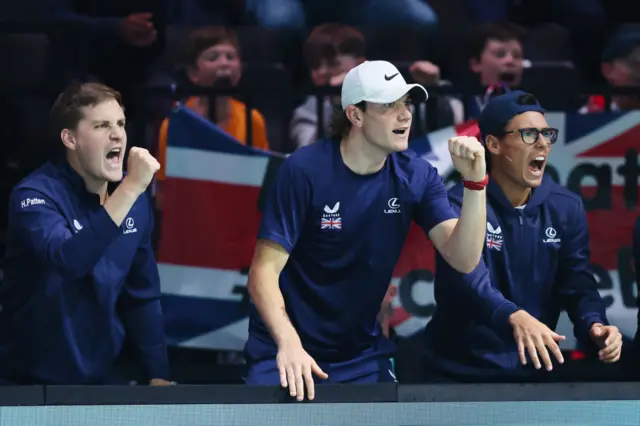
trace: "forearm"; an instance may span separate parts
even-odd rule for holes
[[[117,226],[120,226],[126,217],[140,195],[139,191],[135,190],[124,180],[112,194],[108,198],[104,204],[104,208]]]
[[[279,276],[273,272],[259,269],[255,270],[252,269],[249,274],[248,281],[248,291],[257,310],[275,342],[279,346],[291,343],[299,343],[300,339],[287,314],[284,299],[281,291],[279,287]]]
[[[594,323],[598,323],[608,325],[606,314],[606,307],[596,290],[596,294],[592,294],[576,295],[569,297],[565,304],[567,313],[573,323],[576,337],[581,340],[588,340],[589,332]]]
[[[452,233],[443,250],[443,256],[454,268],[463,273],[470,273],[478,264],[481,257],[485,242],[486,230],[486,190],[479,191],[475,190],[470,190],[465,188],[463,198],[460,216]]]
[[[581,340],[588,339],[588,334],[591,327],[594,323],[607,324],[606,309],[606,305],[599,293],[597,288],[596,281],[588,270],[582,269],[577,271],[564,271],[559,276],[556,283],[561,303],[573,324],[576,337]]]
[[[152,300],[130,308],[125,310],[122,314],[122,318],[126,331],[130,338],[136,345],[140,359],[148,379],[162,379],[169,380],[169,365],[164,330],[164,323],[160,301],[158,300]]]
[[[507,326],[510,315],[519,310],[518,306],[509,300],[496,288],[492,285],[490,273],[482,260],[473,272],[467,274],[463,274],[455,270],[440,256],[436,256],[436,269],[444,285],[450,287],[450,291],[465,305],[465,309],[472,313],[475,321],[485,324],[495,329],[500,330]]]
[[[85,224],[73,235],[66,239],[58,235],[41,237],[41,232],[34,232],[30,235],[31,245],[41,258],[45,262],[57,271],[61,276],[71,279],[76,279],[85,275],[90,271],[104,254],[106,250],[121,233],[119,227],[115,225],[105,209],[100,209],[87,216]],[[53,232],[48,229],[42,232]]]

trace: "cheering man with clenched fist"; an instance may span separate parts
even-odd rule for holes
[[[115,377],[114,366],[126,335],[135,345],[148,382],[153,385],[168,384],[168,364],[161,309],[159,276],[150,238],[153,226],[151,206],[146,190],[160,164],[144,149],[132,148],[128,157],[127,174],[123,179],[123,164],[126,147],[125,117],[119,92],[100,84],[88,83],[71,86],[59,96],[51,110],[51,121],[64,146],[65,155],[37,169],[14,188],[9,201],[9,227],[6,257],[3,262],[4,280],[0,292],[0,378],[4,384],[114,384],[127,379]]]
[[[475,138],[457,137],[448,142],[453,164],[465,180],[464,201],[460,214],[455,213],[448,200],[445,187],[435,168],[407,148],[412,119],[411,102],[426,100],[427,92],[421,85],[407,84],[395,65],[385,61],[369,61],[356,66],[345,75],[341,90],[341,108],[336,111],[333,123],[333,137],[298,149],[280,168],[267,200],[247,285],[253,302],[250,313],[249,336],[245,349],[248,367],[246,383],[252,385],[280,385],[298,400],[315,398],[315,383],[375,383],[396,381],[389,357],[394,352],[384,339],[377,317],[412,221],[418,223],[451,267],[462,273],[472,272],[479,263],[485,237],[486,207],[485,187],[487,180],[483,146]]]

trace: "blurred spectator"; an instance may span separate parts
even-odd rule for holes
[[[433,131],[443,127],[460,124],[464,121],[464,107],[461,101],[451,96],[446,95],[440,96],[432,96],[430,92],[430,98],[435,101],[435,106],[437,110],[437,116],[436,118],[437,128],[429,128],[428,131]],[[427,87],[440,86],[449,86],[450,82],[440,79],[440,68],[435,64],[429,61],[416,61],[409,67],[409,71],[413,79],[417,82]],[[426,121],[426,111],[419,107],[419,116],[421,120]]]
[[[239,43],[235,32],[231,29],[224,27],[207,27],[194,30],[187,36],[186,57],[186,78],[189,83],[201,87],[215,87],[224,88],[236,86],[241,78],[242,68]],[[210,119],[223,130],[236,139],[239,143],[247,144],[247,138],[246,105],[232,97],[224,96],[194,96],[189,98],[184,102],[185,106],[199,114]],[[270,149],[267,140],[266,126],[264,118],[260,112],[256,110],[251,111],[252,146],[261,149]],[[167,117],[162,123],[159,134],[158,147],[158,157],[161,167],[157,175],[159,182],[165,179],[166,150],[169,121]],[[161,189],[159,185],[158,190],[158,199],[161,200]]]
[[[623,30],[616,33],[609,41],[602,55],[601,71],[608,84],[613,88],[640,87],[640,30]],[[640,94],[616,94],[612,95],[611,110],[622,111],[636,109],[640,109]],[[603,95],[590,96],[586,105],[580,109],[580,113],[587,113],[600,112],[606,109],[606,101]]]
[[[64,24],[63,30],[52,34],[51,39],[55,49],[53,57],[59,73],[57,80],[60,85],[65,86],[72,80],[86,80],[92,76],[120,91],[127,110],[128,119],[133,120],[139,111],[135,102],[135,90],[149,78],[152,64],[162,53],[164,47],[168,5],[170,0],[114,0],[106,2],[97,1],[49,0],[38,0],[40,4],[39,11],[45,19]]]
[[[598,62],[598,53],[602,47],[603,39],[606,35],[607,23],[607,15],[602,5],[608,1],[593,0],[467,0],[472,15],[478,23],[511,21],[528,27],[532,27],[544,23],[557,23],[570,29],[574,54],[574,61],[586,77],[595,82],[598,76],[591,72],[596,69]]]
[[[470,41],[470,50],[469,67],[472,72],[477,74],[480,85],[485,88],[490,86],[503,84],[508,87],[516,87],[521,84],[523,72],[523,42],[524,32],[517,26],[511,23],[490,23],[479,26]],[[474,96],[466,106],[470,117],[476,117],[484,107],[488,99],[484,96]]]
[[[342,83],[336,77],[345,74],[351,69],[364,61],[365,51],[365,41],[363,35],[351,27],[341,24],[328,23],[318,26],[312,31],[305,44],[303,53],[305,61],[310,70],[313,86],[320,87],[330,85],[332,78],[338,86]],[[314,142],[322,135],[318,135],[318,130],[320,117],[318,109],[319,103],[316,96],[308,96],[302,105],[295,109],[290,126],[290,136],[296,148],[308,145]],[[330,121],[334,103],[329,99],[324,99],[320,101],[323,109],[322,114],[322,128],[326,136],[330,134]]]
[[[309,27],[327,22],[340,22],[352,25],[380,25],[409,24],[434,31],[437,26],[437,17],[435,13],[425,0],[351,0],[347,1],[335,0],[246,0],[246,8],[262,26],[274,28],[295,28],[299,29]]]
[[[316,27],[311,33],[304,46],[304,59],[310,71],[312,83],[317,87],[328,86],[339,87],[348,71],[365,60],[365,40],[363,35],[352,27],[342,24],[328,23]],[[320,126],[319,102],[316,96],[309,96],[294,112],[290,127],[292,140],[296,147],[308,145],[323,137],[317,133]],[[448,96],[438,97],[435,104],[439,115],[438,122],[444,125],[458,124],[463,121],[463,109],[460,101]],[[449,83],[440,79],[440,71],[436,65],[427,61],[417,61],[410,68],[411,75],[418,82],[426,86],[444,85]],[[339,96],[336,101],[328,97],[321,101],[322,109],[322,129],[325,136],[330,134],[330,119],[335,105],[339,105]],[[415,111],[424,122],[425,110],[422,105]]]

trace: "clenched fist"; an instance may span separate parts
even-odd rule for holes
[[[139,194],[143,193],[151,182],[155,173],[159,170],[160,165],[156,159],[145,149],[137,147],[132,147],[129,152],[127,164],[127,174],[124,180]]]
[[[452,158],[453,164],[456,169],[462,176],[464,180],[471,182],[478,182],[483,181],[486,175],[485,150],[482,144],[475,137],[465,136],[457,136],[449,139],[449,150]]]

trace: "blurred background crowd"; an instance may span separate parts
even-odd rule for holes
[[[533,92],[548,109],[586,113],[640,109],[640,93],[629,89],[640,85],[640,9],[623,0],[150,0],[23,0],[3,5],[0,29],[0,178],[4,206],[11,186],[45,158],[56,141],[47,131],[47,113],[57,93],[72,81],[102,81],[122,92],[127,112],[129,144],[146,147],[164,164],[171,107],[177,101],[216,124],[240,143],[287,154],[330,133],[329,120],[337,91],[347,70],[367,59],[383,59],[395,63],[408,80],[427,85],[431,96],[425,105],[415,105],[414,136],[461,124],[479,114],[490,92],[516,86]],[[158,173],[157,206],[161,212],[164,168]],[[7,228],[3,209],[0,228]]]

